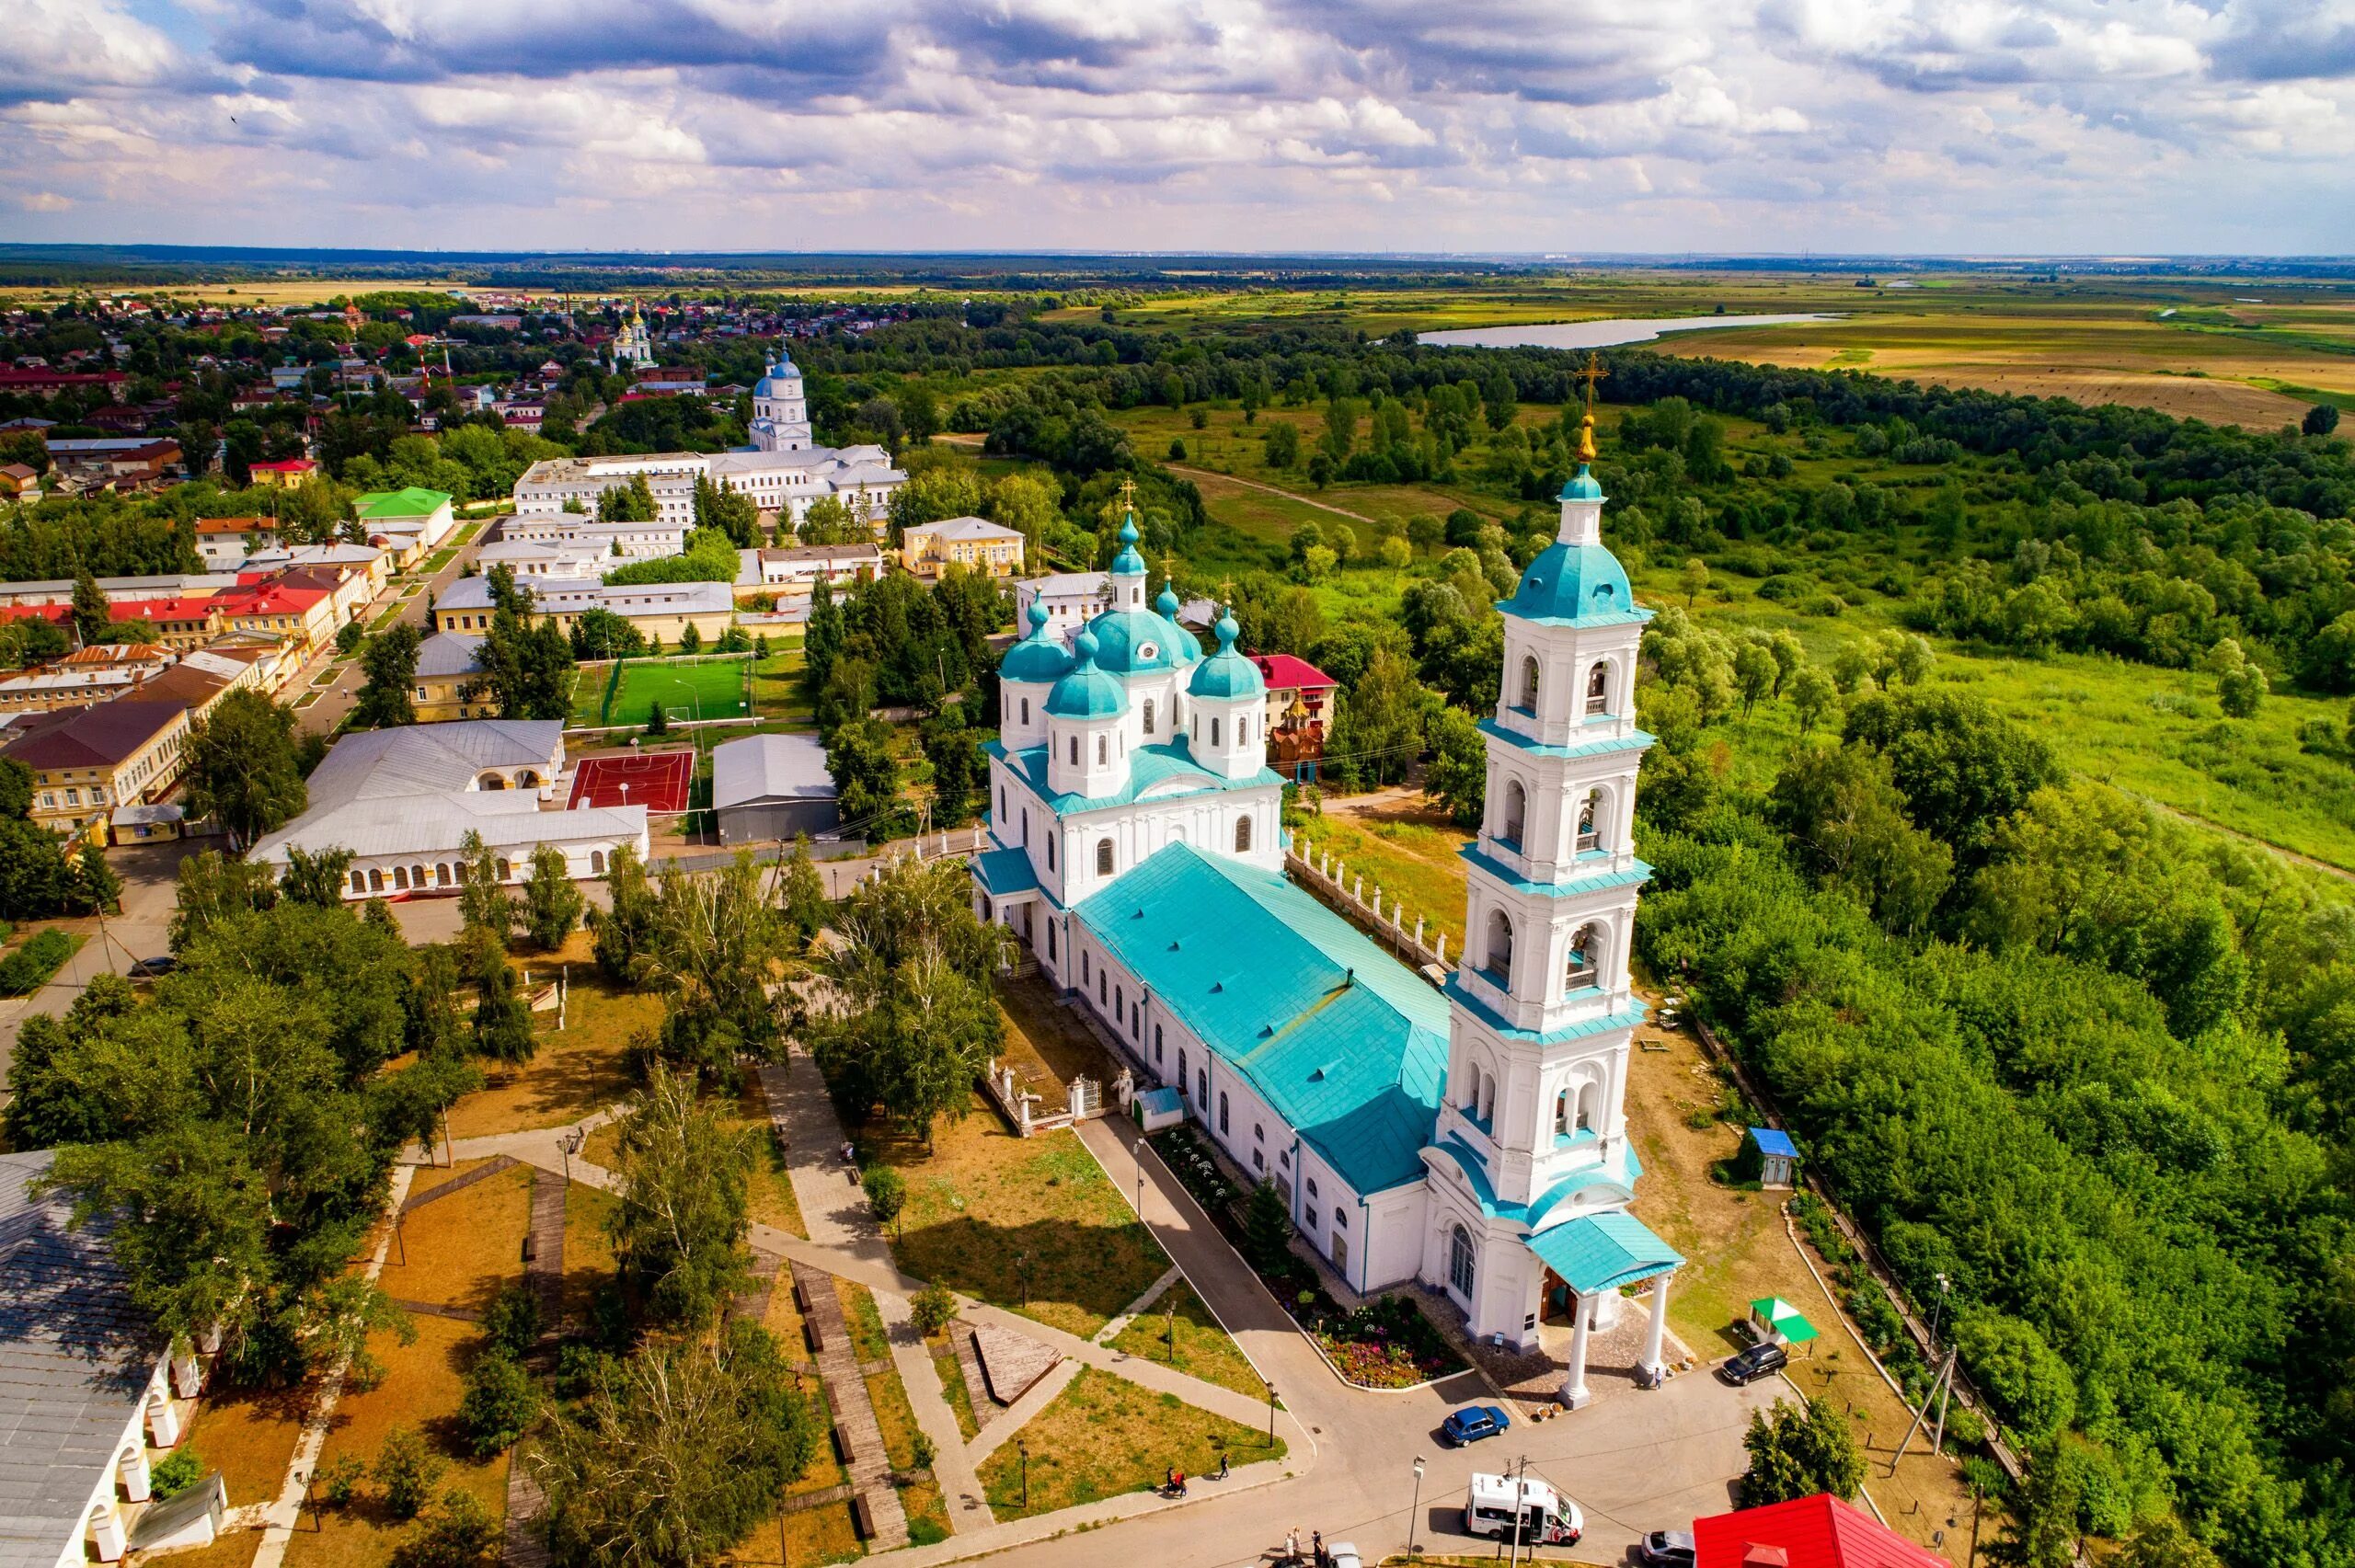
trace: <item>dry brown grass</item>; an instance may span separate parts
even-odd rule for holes
[[[449,1115],[451,1136],[457,1139],[568,1125],[624,1098],[633,1086],[626,1062],[626,1045],[638,1030],[660,1026],[661,999],[614,987],[569,945],[562,956],[569,964],[570,988],[564,1031],[557,1032],[555,1013],[534,1014],[540,1047],[532,1061],[510,1068],[486,1063],[487,1087],[461,1100]],[[519,960],[537,977],[554,967],[557,955]]]
[[[568,1190],[565,1225],[563,1296],[567,1315],[584,1320],[599,1294],[614,1288],[617,1266],[606,1223],[619,1200],[599,1189],[575,1182]]]
[[[1880,1378],[1789,1238],[1780,1217],[1781,1193],[1743,1193],[1710,1180],[1710,1165],[1736,1151],[1741,1130],[1729,1122],[1692,1128],[1687,1115],[1719,1104],[1719,1083],[1691,1036],[1641,1029],[1631,1066],[1627,1114],[1646,1173],[1635,1207],[1637,1215],[1690,1260],[1673,1277],[1669,1315],[1674,1331],[1701,1358],[1714,1360],[1750,1342],[1734,1325],[1752,1299],[1775,1294],[1798,1307],[1822,1334],[1791,1364],[1792,1379],[1809,1395],[1828,1393],[1837,1408],[1850,1411],[1871,1465],[1867,1486],[1893,1527],[1923,1544],[1951,1517],[1969,1522],[1970,1503],[1953,1461],[1927,1455],[1925,1439],[1917,1439],[1893,1478],[1888,1473],[1890,1455],[1912,1414]],[[1666,1044],[1664,1052],[1643,1049],[1646,1044]]]
[[[1051,1105],[1061,1104],[1063,1087],[1074,1077],[1088,1076],[1107,1083],[1118,1069],[1110,1055],[1074,1013],[1058,1002],[1051,989],[1037,975],[1005,982],[1000,988],[1005,1032],[1000,1056],[1031,1088],[1046,1096]]]
[[[1181,1279],[1111,1341],[1112,1349],[1159,1363],[1257,1400],[1266,1396],[1267,1383],[1189,1285]],[[1168,1334],[1174,1322],[1176,1342],[1174,1358]]]
[[[263,1532],[258,1529],[243,1529],[219,1535],[211,1546],[156,1556],[152,1553],[138,1560],[143,1562],[167,1562],[173,1568],[249,1568],[263,1538]]]
[[[400,1241],[389,1253],[379,1283],[396,1299],[480,1310],[506,1286],[522,1282],[524,1269],[521,1253],[528,1225],[534,1171],[519,1164],[404,1215]]]
[[[210,1467],[222,1472],[231,1508],[273,1500],[280,1492],[315,1391],[308,1387],[281,1391],[216,1392],[208,1391],[197,1402],[186,1440]]]
[[[419,1317],[414,1344],[403,1346],[393,1333],[377,1334],[371,1351],[388,1368],[383,1381],[365,1392],[346,1391],[335,1412],[322,1456],[323,1466],[348,1453],[373,1463],[387,1434],[398,1425],[417,1428],[447,1468],[434,1489],[437,1494],[454,1487],[471,1494],[495,1517],[502,1516],[509,1459],[503,1454],[486,1461],[473,1460],[454,1420],[463,1393],[462,1370],[480,1335],[470,1326],[447,1320]],[[373,1568],[386,1562],[409,1526],[383,1513],[371,1482],[350,1510],[327,1512],[321,1519],[307,1512],[290,1540],[286,1562],[293,1568]]]
[[[1097,1368],[1086,1368],[1046,1408],[1022,1427],[1018,1439],[1028,1445],[1028,1506],[1024,1505],[1023,1459],[1016,1441],[1005,1442],[983,1461],[979,1473],[993,1510],[1001,1520],[1040,1514],[1157,1486],[1173,1465],[1194,1476],[1216,1471],[1222,1446],[1242,1463],[1282,1457],[1286,1448],[1280,1437],[1271,1448],[1264,1431],[1245,1427],[1166,1394],[1155,1393]]]

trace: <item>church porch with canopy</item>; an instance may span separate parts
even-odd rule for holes
[[[1563,1369],[1557,1398],[1570,1410],[1581,1408],[1594,1397],[1588,1372],[1598,1333],[1622,1328],[1618,1305],[1621,1288],[1650,1281],[1647,1309],[1639,1321],[1624,1326],[1640,1331],[1631,1371],[1637,1386],[1655,1387],[1666,1373],[1666,1321],[1670,1280],[1685,1260],[1630,1213],[1613,1211],[1580,1217],[1529,1237],[1524,1244],[1542,1265],[1540,1345]]]

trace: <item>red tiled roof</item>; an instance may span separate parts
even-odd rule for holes
[[[276,524],[274,521],[256,516],[243,517],[198,519],[193,525],[198,534],[258,532],[275,532]],[[256,464],[257,469],[264,465]]]
[[[290,588],[272,583],[260,583],[224,591],[212,601],[225,616],[304,613],[329,596],[328,590],[306,588]]]
[[[111,612],[112,619],[121,622],[197,621],[207,619],[216,609],[218,601],[214,599],[182,597],[125,601],[113,604]]]
[[[1265,685],[1270,689],[1330,689],[1338,684],[1334,679],[1305,660],[1287,654],[1250,656],[1261,673]]]
[[[290,459],[270,462],[261,462],[249,464],[249,472],[267,472],[285,474],[308,473],[316,469],[318,465],[315,460],[305,459]]]
[[[31,618],[38,618],[62,624],[71,620],[73,612],[71,604],[52,604],[48,605],[0,605],[0,622]]]
[[[1947,1559],[1900,1536],[1856,1508],[1827,1494],[1694,1520],[1696,1568],[1952,1568]]]
[[[89,384],[98,383],[109,384],[128,381],[128,374],[120,372],[64,372],[52,370],[6,368],[0,370],[0,388],[30,386]]]

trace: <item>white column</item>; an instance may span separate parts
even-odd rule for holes
[[[150,1469],[144,1448],[126,1447],[118,1460],[119,1473],[128,1500],[136,1503],[148,1501],[152,1491]]]
[[[1589,1332],[1590,1304],[1583,1296],[1574,1296],[1574,1325],[1568,1373],[1560,1392],[1561,1402],[1569,1409],[1580,1409],[1591,1399],[1586,1379]]]
[[[172,1402],[164,1392],[157,1391],[149,1394],[148,1422],[155,1445],[158,1449],[168,1449],[178,1445],[180,1434],[178,1413]]]
[[[124,1555],[127,1544],[124,1528],[116,1505],[110,1499],[95,1505],[91,1511],[88,1523],[99,1561],[110,1562],[120,1561]]]
[[[1657,1382],[1664,1371],[1662,1357],[1666,1320],[1669,1284],[1673,1273],[1657,1276],[1653,1282],[1650,1311],[1639,1368],[1648,1378]]]

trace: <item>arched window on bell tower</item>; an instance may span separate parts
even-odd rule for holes
[[[1597,925],[1590,924],[1580,928],[1572,937],[1566,964],[1565,976],[1565,990],[1570,991],[1595,987],[1599,984],[1602,936]]]
[[[1519,781],[1508,780],[1504,795],[1504,812],[1499,837],[1503,842],[1516,850],[1520,848],[1524,834],[1526,813],[1526,793]]]
[[[1575,842],[1576,851],[1581,853],[1599,849],[1601,835],[1601,795],[1599,791],[1590,791],[1580,802]]]
[[[1510,990],[1513,952],[1513,931],[1511,920],[1502,910],[1491,911],[1488,923],[1486,971],[1489,979],[1500,990]]]
[[[1540,679],[1539,660],[1533,655],[1524,657],[1522,665],[1517,709],[1524,714],[1534,715],[1538,704]]]
[[[1608,712],[1608,667],[1604,661],[1597,661],[1589,671],[1585,697],[1585,713],[1590,715],[1600,715]]]

